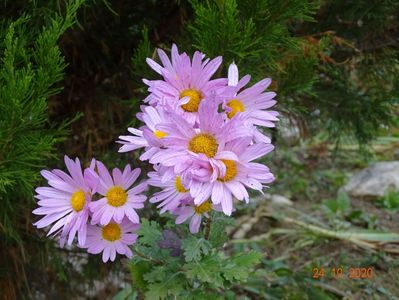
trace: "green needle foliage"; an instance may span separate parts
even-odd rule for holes
[[[319,66],[320,79],[315,89],[317,97],[313,99],[315,107],[317,105],[320,111],[319,119],[328,120],[325,124],[334,139],[338,142],[343,138],[354,135],[360,146],[364,146],[377,136],[381,128],[391,125],[395,120],[395,108],[399,103],[399,80],[397,74],[399,70],[399,52],[397,38],[399,20],[398,16],[399,6],[398,1],[330,1],[321,6],[321,12],[325,17],[310,30],[314,33],[330,31],[331,35],[323,38],[329,42],[325,53],[330,63],[324,63]]]
[[[394,108],[399,99],[398,64],[399,53],[395,34],[399,23],[398,18],[399,4],[394,1],[357,1],[353,2],[341,1],[305,1],[249,0],[245,1],[227,0],[201,1],[191,0],[194,19],[189,22],[187,29],[194,48],[198,49],[210,56],[222,55],[226,66],[233,61],[237,63],[243,76],[248,73],[253,74],[253,82],[265,77],[273,77],[272,89],[278,93],[279,108],[303,127],[301,131],[313,135],[325,129],[329,134],[329,138],[338,143],[343,139],[354,138],[361,147],[366,146],[378,133],[383,126],[389,126],[394,120]]]
[[[83,4],[84,0],[71,0],[65,4],[65,12],[63,16],[54,12],[47,16],[42,27],[32,27],[31,16],[26,14],[11,22],[3,21],[1,26],[0,71],[0,242],[1,246],[0,257],[8,257],[14,250],[13,261],[0,260],[0,290],[11,297],[17,291],[21,284],[19,276],[33,253],[26,253],[25,243],[33,238],[31,227],[32,220],[30,216],[33,205],[33,190],[38,181],[39,171],[44,168],[50,159],[56,156],[55,145],[65,137],[65,126],[69,123],[54,125],[49,123],[47,101],[49,97],[59,92],[61,88],[55,84],[62,80],[66,65],[57,44],[61,34],[74,24],[78,8]]]
[[[305,47],[305,38],[296,36],[292,34],[295,24],[314,21],[314,15],[318,7],[318,1],[292,1],[288,3],[280,1],[252,0],[246,1],[226,0],[224,1],[192,1],[195,17],[193,22],[187,27],[192,36],[194,46],[210,56],[223,55],[225,66],[234,61],[238,64],[241,76],[251,73],[254,81],[267,77],[272,77],[275,83],[273,88],[278,91],[280,101],[286,102],[282,107],[293,111],[301,109],[300,101],[290,106],[291,98],[310,93],[316,76],[315,69],[318,62],[316,47]]]

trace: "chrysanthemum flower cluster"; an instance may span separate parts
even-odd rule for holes
[[[104,262],[109,260],[114,261],[117,253],[131,257],[133,253],[128,246],[136,241],[138,235],[134,233],[139,227],[139,217],[135,210],[143,207],[147,196],[140,194],[148,187],[145,181],[132,187],[142,171],[137,168],[132,170],[128,164],[122,171],[114,167],[111,175],[102,162],[93,160],[90,166],[83,171],[79,159],[73,160],[65,156],[65,164],[68,170],[69,174],[57,169],[50,171],[41,171],[42,176],[48,180],[49,187],[40,187],[36,189],[39,208],[35,209],[32,213],[45,216],[34,224],[37,228],[42,228],[53,224],[47,235],[60,235],[60,244],[62,248],[66,242],[70,246],[77,234],[78,245],[83,248],[87,248],[88,252],[94,254],[102,253],[102,258]]]
[[[265,79],[246,89],[250,79],[249,74],[239,79],[237,66],[233,63],[229,66],[228,78],[212,79],[222,63],[221,57],[209,60],[201,52],[195,52],[192,59],[185,53],[179,54],[177,47],[173,44],[170,59],[163,50],[157,49],[161,65],[148,57],[147,62],[162,78],[158,80],[143,80],[148,87],[149,94],[136,117],[145,124],[140,128],[128,128],[130,135],[120,136],[120,153],[145,148],[139,159],[153,165],[154,171],[147,174],[149,179],[132,187],[141,172],[138,168],[132,171],[129,165],[122,171],[116,168],[112,170],[112,176],[101,162],[93,160],[90,166],[82,171],[78,158],[74,161],[65,156],[65,163],[70,175],[60,170],[41,171],[51,187],[41,187],[36,190],[39,207],[32,213],[45,216],[35,224],[39,229],[53,224],[48,235],[60,234],[61,246],[67,241],[69,246],[77,235],[79,245],[92,254],[102,253],[103,261],[114,260],[117,253],[131,257],[132,253],[129,247],[138,238],[134,232],[139,228],[139,217],[135,210],[143,208],[146,198],[143,194],[147,184],[161,189],[150,197],[149,202],[156,203],[161,213],[168,212],[176,217],[176,225],[190,220],[190,233],[198,233],[203,216],[207,218],[212,210],[221,211],[230,217],[236,200],[249,202],[248,190],[262,191],[264,185],[273,181],[274,177],[267,166],[253,161],[274,150],[270,138],[265,135],[261,127],[274,127],[279,113],[268,109],[275,105],[275,92],[265,92],[272,80]]]

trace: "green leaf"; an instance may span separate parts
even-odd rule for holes
[[[224,215],[215,213],[213,216],[213,219],[210,232],[209,239],[209,240],[213,247],[217,248],[223,246],[224,243],[228,240],[228,236],[226,233],[226,226],[231,225],[234,223],[234,219],[232,218],[225,217]]]
[[[137,297],[137,292],[133,291],[132,287],[130,284],[125,288],[123,289],[115,295],[112,299],[113,300],[135,300]]]
[[[195,260],[199,260],[201,259],[201,255],[207,255],[210,251],[211,246],[209,242],[203,238],[198,238],[194,236],[190,236],[190,237],[184,240],[183,239],[182,247],[184,251],[185,260],[188,262]]]
[[[345,213],[350,207],[350,199],[347,193],[342,191],[338,193],[337,202],[338,206],[338,210],[343,213]]]
[[[226,279],[232,282],[237,281],[245,281],[248,277],[254,266],[259,263],[261,258],[262,258],[262,254],[258,252],[252,251],[248,253],[241,253],[234,256],[228,259],[226,259],[227,263],[223,269],[223,274]]]
[[[145,261],[140,260],[136,263],[130,263],[130,270],[132,278],[132,283],[133,281],[134,286],[144,291],[147,287],[147,283],[144,279],[144,274],[148,273],[151,268],[152,263]]]
[[[221,257],[217,254],[206,257],[200,261],[193,261],[185,265],[184,267],[186,270],[186,276],[191,279],[197,279],[202,282],[210,283],[216,287],[223,287],[223,280],[221,272]]]
[[[309,299],[329,300],[333,300],[335,298],[333,298],[326,292],[318,288],[311,286],[310,285],[307,289],[307,293],[309,297]]]
[[[241,253],[237,255],[232,258],[234,262],[237,266],[251,267],[259,263],[263,255],[259,252],[253,251],[248,252],[250,253]]]
[[[399,192],[394,190],[395,189],[388,189],[388,190],[384,195],[379,201],[382,205],[384,207],[391,210],[395,210],[399,208]]]
[[[140,236],[139,241],[141,244],[145,244],[146,245],[151,246],[155,245],[157,241],[161,238],[162,235],[159,224],[158,224],[154,221],[150,221],[146,219],[142,219],[141,227],[140,228],[138,232]]]
[[[355,210],[351,212],[347,217],[350,221],[357,220],[355,219],[360,219],[362,217],[363,213],[361,210]]]
[[[168,288],[165,284],[161,283],[154,283],[149,285],[148,290],[145,294],[145,299],[153,300],[158,299],[166,299],[166,298],[168,295]]]
[[[148,285],[148,290],[145,294],[145,299],[153,300],[158,299],[166,299],[170,295],[174,295],[177,300],[179,295],[184,289],[184,277],[179,273],[174,273],[173,275],[169,274],[168,278],[165,281],[153,283]]]
[[[164,266],[159,266],[155,267],[149,272],[143,275],[143,278],[148,282],[153,283],[157,282],[161,282],[165,280],[169,277],[169,276],[168,272],[167,274],[168,268]]]
[[[350,199],[347,193],[345,192],[339,192],[337,198],[338,199],[329,199],[324,201],[323,203],[324,207],[329,211],[327,212],[334,214],[334,215],[338,213],[343,214],[344,214],[349,210],[350,206]]]
[[[181,294],[179,299],[190,300],[226,300],[226,293],[227,292],[223,291],[223,296],[218,293],[216,292],[218,291],[210,291],[208,288],[207,290],[201,289],[202,290],[196,289],[192,289],[194,290],[188,290],[184,292]],[[230,299],[234,299],[236,298],[232,298]]]
[[[323,204],[326,209],[331,213],[336,214],[338,210],[338,202],[334,199],[329,199],[324,201],[323,200]]]

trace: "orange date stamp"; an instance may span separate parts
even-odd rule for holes
[[[320,279],[326,277],[338,279],[370,279],[374,278],[375,274],[374,268],[370,267],[351,267],[347,268],[341,267],[333,267],[329,268],[319,267],[313,267],[312,270],[312,279]]]

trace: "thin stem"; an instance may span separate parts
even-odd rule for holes
[[[136,249],[134,249],[134,253],[139,256],[157,265],[164,265],[164,262],[160,260],[156,259],[153,258],[146,255],[142,253]]]
[[[210,215],[210,216],[207,220],[205,230],[205,239],[208,240],[209,238],[211,227],[212,219],[212,215]]]

